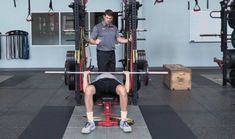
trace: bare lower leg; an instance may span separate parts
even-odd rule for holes
[[[93,112],[93,96],[95,91],[93,87],[92,86],[88,86],[85,91],[85,99],[84,97],[85,104],[86,112]]]
[[[93,110],[93,98],[91,97],[86,97],[85,95],[85,102],[86,112],[92,112]]]
[[[120,100],[120,105],[121,111],[127,111],[127,105],[128,101],[127,94],[124,88],[123,87],[119,87],[119,89],[117,89],[117,92],[119,96]]]
[[[121,111],[127,111],[127,96],[123,96],[121,95],[119,96],[120,98],[120,105]]]
[[[126,90],[124,86],[118,86],[116,91],[117,91],[118,96],[119,94],[120,101],[121,115],[121,121],[126,121],[127,115],[127,107],[128,99]]]

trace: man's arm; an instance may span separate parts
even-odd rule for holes
[[[88,82],[88,76],[90,71],[84,71],[83,78],[83,91],[85,92],[86,89],[89,83]]]
[[[117,42],[120,43],[124,44],[132,41],[132,35],[129,35],[131,36],[127,39],[123,38],[125,37],[117,36]]]
[[[90,39],[89,42],[90,44],[95,45],[96,45],[100,44],[101,40],[99,39],[93,40],[95,39]]]
[[[129,93],[130,87],[130,82],[129,71],[123,71],[126,77],[125,86],[127,93]]]
[[[117,40],[118,43],[120,43],[124,44],[129,42],[129,40],[122,37],[118,37]]]
[[[93,45],[97,45],[100,44],[101,40],[99,39],[97,39],[99,33],[97,28],[95,25],[91,34],[91,38],[89,39],[89,43]]]

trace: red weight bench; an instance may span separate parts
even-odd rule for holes
[[[111,117],[115,114],[112,113],[112,105],[117,105],[119,104],[118,101],[117,97],[105,97],[107,96],[103,97],[95,103],[98,105],[103,105],[103,113],[105,118],[103,119],[105,120],[99,121],[98,122],[98,126],[103,126],[108,127],[113,126],[117,126],[119,123],[118,119],[113,118]]]

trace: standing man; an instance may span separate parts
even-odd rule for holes
[[[111,72],[115,71],[116,64],[115,51],[115,45],[117,42],[122,44],[127,43],[132,40],[131,39],[131,37],[129,40],[124,38],[120,36],[117,28],[113,23],[112,25],[113,17],[113,11],[109,9],[107,9],[104,13],[102,22],[94,26],[89,42],[94,45],[97,45],[97,60],[98,70],[102,72]]]

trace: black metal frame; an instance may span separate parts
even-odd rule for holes
[[[137,52],[137,39],[136,35],[137,23],[137,4],[136,0],[131,0],[127,2],[125,2],[125,6],[124,11],[125,15],[123,20],[125,21],[124,33],[126,38],[129,38],[130,34],[132,37],[132,41],[127,44],[125,44],[125,53],[124,57],[126,61],[124,65],[125,66],[124,69],[132,72],[136,72],[138,71],[137,62],[137,56],[135,52]],[[138,103],[138,87],[139,75],[130,75],[130,86],[131,90],[129,94],[131,99],[131,103],[135,105],[139,104]]]
[[[216,59],[216,57],[214,61],[218,63],[219,65],[220,66],[222,66],[223,82],[222,85],[225,86],[228,84],[226,83],[231,83],[231,77],[228,77],[228,71],[231,70],[235,70],[233,69],[229,69],[229,66],[227,60],[227,56],[229,52],[228,47],[228,35],[227,30],[228,26],[228,20],[229,11],[228,9],[229,5],[228,5],[230,0],[222,0],[220,3],[221,9],[220,13],[220,17],[213,17],[212,14],[214,12],[219,12],[217,11],[212,11],[210,15],[212,19],[213,18],[220,18],[221,20],[221,31],[219,36],[221,37],[221,51],[223,54],[222,61],[223,62],[219,63],[217,62],[220,62]],[[222,65],[220,64],[222,63]]]
[[[224,62],[223,67],[223,86],[226,86],[228,81],[229,81],[227,77],[227,70],[228,70],[226,62],[227,48],[227,31],[228,11],[227,12],[228,4],[228,0],[224,0],[220,2],[221,8],[221,50],[223,53],[223,64]]]
[[[129,38],[130,33],[132,37],[132,41],[125,45],[125,57],[126,63],[124,69],[133,72],[138,72],[138,67],[137,63],[138,59],[137,48],[137,35],[136,33],[138,20],[144,20],[142,19],[138,19],[137,15],[137,11],[138,9],[141,5],[135,0],[129,0],[129,1],[125,3],[125,18],[124,16],[125,24],[125,38]],[[84,3],[81,2],[81,0],[74,0],[74,2],[71,6],[70,4],[69,7],[73,8],[74,18],[75,40],[75,68],[74,70],[78,72],[84,70],[83,62],[81,62],[81,60],[83,56],[83,51],[82,53],[81,47],[85,41],[80,34],[84,32],[85,22],[85,7]],[[140,87],[139,75],[130,75],[131,77],[131,92],[129,93],[131,98],[131,103],[135,105],[137,105],[138,101],[138,91]],[[81,94],[82,89],[81,88],[82,84],[81,75],[76,74],[78,75],[74,75],[75,86],[74,91],[75,89],[75,99],[78,105],[82,104],[81,103],[81,98],[82,92]],[[65,80],[65,84],[69,81]]]
[[[82,50],[80,49],[81,47],[84,43],[84,38],[81,38],[81,32],[84,32],[85,22],[85,4],[80,0],[74,0],[74,2],[72,5],[68,5],[72,8],[73,8],[74,20],[75,40],[75,71],[79,72],[80,71],[82,70],[83,66],[81,62],[81,58]],[[81,105],[82,93],[81,95],[82,81],[81,79],[82,75],[76,74],[75,77],[75,99],[78,105]]]
[[[138,11],[142,4],[135,0],[128,0],[130,1],[125,1],[124,14],[124,16],[122,20],[122,27],[121,31],[125,30],[124,31],[125,38],[129,38],[131,34],[132,38],[132,41],[126,44],[125,45],[124,60],[122,60],[124,69],[133,72],[138,72],[141,70],[147,70],[148,68],[147,60],[142,57],[146,58],[145,55],[145,51],[143,50],[138,50],[137,47],[137,40],[146,40],[144,39],[137,39],[137,33],[136,35],[138,23],[139,20],[145,20],[145,18],[138,18]],[[130,75],[130,89],[131,89],[129,94],[130,96],[130,103],[137,105],[138,103],[138,91],[141,87],[141,80],[140,82],[141,75]],[[149,83],[146,80],[149,78],[146,76],[141,78],[146,79],[143,84],[146,85]],[[124,23],[125,20],[125,25]]]

